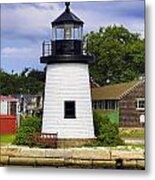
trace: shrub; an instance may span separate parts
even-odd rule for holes
[[[119,131],[118,126],[117,124],[111,122],[109,118],[107,116],[103,116],[100,114],[96,112],[94,112],[94,122],[95,134],[97,138],[97,140],[96,145],[103,146],[114,146],[123,144],[123,142],[120,137],[119,135]]]
[[[19,128],[14,141],[13,143],[19,145],[28,145],[32,144],[31,139],[33,138],[31,138],[34,133],[42,131],[41,130],[41,119],[40,119],[37,117],[31,117],[33,116],[25,118],[22,119],[20,128]]]
[[[21,123],[21,127],[28,126],[28,127],[32,127],[37,131],[35,132],[40,132],[41,130],[41,119],[35,116],[29,116],[27,117],[22,119]]]

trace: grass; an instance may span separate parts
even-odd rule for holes
[[[119,128],[119,131],[121,138],[144,138],[144,128]]]
[[[3,145],[11,144],[13,141],[15,137],[15,135],[9,134],[5,135],[0,135],[0,144]]]
[[[110,147],[110,149],[115,150],[138,150],[143,149],[141,150],[145,149],[145,145],[143,144],[126,144],[124,145],[112,147]]]
[[[133,150],[134,149],[139,148],[144,149],[145,147],[145,145],[143,144],[126,144],[126,146],[131,146]]]

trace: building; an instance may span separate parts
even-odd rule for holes
[[[47,63],[46,78],[45,91],[43,113],[42,133],[57,133],[59,139],[63,139],[67,140],[73,139],[73,142],[83,139],[87,140],[94,138],[94,130],[92,112],[91,92],[90,89],[88,66],[89,63],[94,62],[94,56],[83,53],[82,41],[83,37],[82,35],[83,29],[83,22],[76,16],[72,13],[69,7],[69,3],[65,3],[66,7],[65,11],[55,20],[52,23],[52,42],[46,43],[45,41],[43,44],[43,54],[41,58],[41,63]]]
[[[23,114],[28,115],[32,115],[41,114],[42,110],[42,102],[43,100],[42,93],[34,95],[27,94],[17,95],[14,96],[18,99],[19,103],[19,111],[21,114],[21,115]]]
[[[18,104],[18,99],[15,98],[11,96],[0,96],[0,134],[15,134],[16,132],[18,114],[18,108],[19,102]]]
[[[113,121],[118,122],[120,127],[140,127],[144,125],[145,121],[144,117],[145,109],[145,91],[144,93],[145,86],[145,82],[141,80],[142,81],[134,81],[130,82],[111,85],[108,85],[96,88],[92,88],[93,109],[101,112],[111,117],[112,118],[114,118]]]

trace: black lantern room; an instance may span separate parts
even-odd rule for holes
[[[44,41],[43,44],[43,53],[41,59],[41,63],[48,63],[46,64],[65,62],[77,62],[90,63],[94,61],[94,57],[90,55],[86,54],[83,54],[83,21],[82,21],[70,11],[70,4],[71,3],[67,2],[65,3],[66,7],[65,11],[57,18],[51,23],[52,25],[52,41],[48,42]]]

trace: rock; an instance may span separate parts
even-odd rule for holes
[[[144,151],[143,150],[139,151],[130,150],[132,151],[126,150],[111,150],[111,159],[144,159]]]
[[[0,165],[8,165],[9,161],[9,156],[0,156]]]
[[[72,149],[46,149],[45,152],[45,157],[60,158],[68,158],[72,157],[71,150]]]
[[[36,158],[36,165],[39,166],[47,166],[60,167],[64,166],[64,159],[62,158]]]
[[[5,147],[1,147],[1,155],[14,156],[20,156],[21,148],[14,147],[10,147],[4,146]]]
[[[86,149],[82,148],[84,149],[76,149],[72,150],[72,157],[76,158],[91,159],[108,159],[110,158],[110,154],[109,150],[93,149],[92,148]]]
[[[45,149],[33,148],[22,148],[21,152],[21,156],[26,157],[45,157]]]
[[[10,157],[9,164],[9,165],[13,165],[28,166],[35,166],[35,158],[31,158],[21,157]]]

